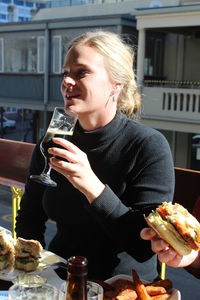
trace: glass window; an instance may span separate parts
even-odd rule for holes
[[[23,22],[24,21],[24,17],[19,16],[18,19],[19,22]]]
[[[52,70],[50,70],[54,73],[61,73],[61,36],[53,36],[52,43],[52,49],[51,62],[51,66]]]
[[[39,9],[46,8],[48,6],[46,4],[40,3],[36,3],[36,8]]]
[[[18,8],[18,14],[20,15],[24,15],[26,13],[26,9],[22,8]]]
[[[0,38],[0,72],[3,72],[4,70],[4,54],[3,56],[4,49],[3,44],[3,40],[4,39]]]
[[[0,19],[5,20],[6,20],[6,14],[0,14]]]
[[[11,4],[11,0],[1,0],[0,2],[9,4],[10,2]]]
[[[5,54],[4,61],[4,71],[7,72],[37,72],[37,38],[38,37],[33,34],[32,36],[30,31],[28,34],[23,36],[15,34],[16,35],[12,34],[11,35],[7,34],[5,35],[4,40],[4,50]]]
[[[3,5],[0,4],[0,12],[3,13],[7,13],[7,6]]]
[[[21,6],[25,5],[24,4],[24,1],[20,0],[14,0],[14,4]]]
[[[29,7],[33,7],[33,3],[31,2],[27,2],[29,1],[25,2],[26,6]]]
[[[44,71],[44,52],[45,48],[44,43],[44,37],[38,37],[37,42],[37,53],[38,51],[37,60],[37,72],[39,73],[43,73]]]

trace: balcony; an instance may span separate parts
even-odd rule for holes
[[[180,82],[173,83],[170,88],[170,83],[166,81],[159,82],[160,86],[159,87],[158,81],[156,86],[153,86],[157,83],[147,81],[145,85],[142,90],[143,100],[143,106],[142,117],[148,124],[157,128],[156,123],[161,129],[175,130],[189,132],[200,132],[200,82],[194,82],[193,84],[194,88],[188,88],[192,86],[186,81],[182,88]]]
[[[19,73],[0,73],[0,87],[1,85],[0,94],[0,101],[2,106],[16,107],[21,108],[39,110],[44,110],[44,74],[31,73],[25,72],[21,72]],[[53,110],[53,107],[57,105],[62,105],[62,101],[63,102],[60,90],[61,79],[62,79],[60,75],[52,74],[54,75],[49,75],[49,85],[48,89],[49,93],[48,100],[48,110]]]

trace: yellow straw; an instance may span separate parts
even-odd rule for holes
[[[161,275],[160,276],[163,281],[165,278],[165,267],[166,267],[165,263],[161,263]]]

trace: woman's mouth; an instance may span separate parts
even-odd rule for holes
[[[65,97],[66,100],[71,100],[75,98],[77,98],[81,95],[77,94],[66,94]]]

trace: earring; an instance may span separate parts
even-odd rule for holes
[[[116,102],[117,98],[116,100],[116,95],[114,93],[113,98],[113,102]]]

